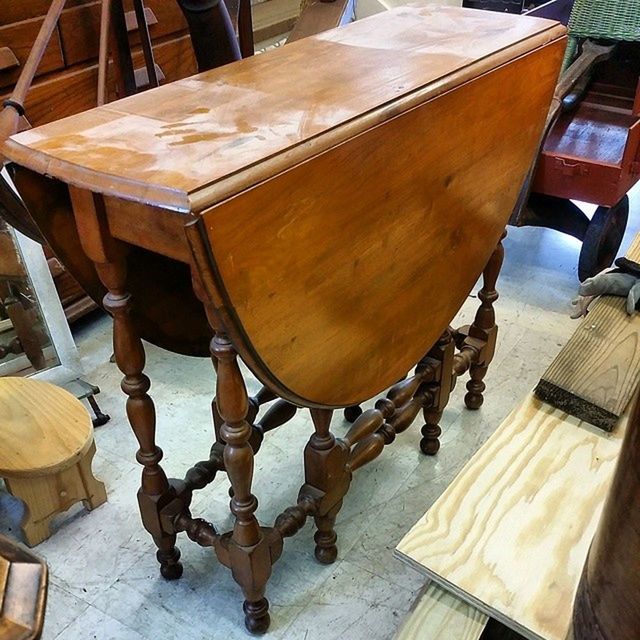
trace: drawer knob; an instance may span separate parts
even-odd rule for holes
[[[127,31],[131,32],[137,29],[138,27],[135,11],[132,10],[125,13],[125,18]],[[158,20],[151,8],[145,7],[144,11],[145,15],[146,22],[149,26],[157,24]]]
[[[12,69],[21,66],[16,56],[12,50],[8,47],[0,47],[0,71]]]

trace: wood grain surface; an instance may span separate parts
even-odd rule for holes
[[[239,172],[234,187],[236,191],[342,141],[413,105],[561,37],[565,30],[551,21],[455,8],[405,7],[381,14],[197,76],[170,84],[19,135],[4,144],[3,153],[20,164],[93,190],[186,210],[201,210],[222,198],[221,180]],[[376,118],[362,117],[377,109],[382,111]],[[267,162],[277,153],[280,164]],[[309,73],[309,61],[313,59],[313,73]]]
[[[498,243],[535,150],[556,79],[563,43],[559,41],[541,48],[396,117],[202,213],[201,220],[212,251],[218,288],[233,319],[228,328],[244,359],[262,380],[269,379],[283,397],[302,405],[349,406],[371,398],[401,378],[438,339],[464,301]],[[502,110],[507,108],[513,117],[505,121]],[[328,372],[341,376],[340,386]]]
[[[87,453],[93,441],[93,430],[89,414],[82,404],[66,390],[44,382],[22,378],[5,377],[0,380],[0,476],[25,477],[40,475],[64,469],[78,462],[83,455]]]
[[[441,496],[398,545],[397,555],[463,599],[527,637],[536,640],[566,640],[570,628],[573,603],[580,576],[612,476],[628,417],[624,416],[614,434],[605,434],[529,395],[500,426]]]
[[[640,315],[629,316],[626,312],[626,299],[621,297],[603,296],[592,304],[589,312],[568,342],[543,375],[536,389],[536,395],[553,405],[606,430],[611,430],[630,401],[640,382]],[[640,261],[640,233],[634,240],[627,254],[631,260]]]
[[[396,635],[394,640],[478,640],[487,624],[488,617],[476,609],[445,590],[434,582],[430,582],[419,596],[414,607]]]

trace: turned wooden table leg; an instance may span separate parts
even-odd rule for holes
[[[437,380],[428,387],[433,393],[434,401],[423,409],[423,416],[425,423],[421,429],[420,450],[426,455],[435,455],[440,447],[439,438],[442,432],[439,424],[453,388],[453,362],[455,347],[451,331],[447,329],[419,366],[429,363],[437,367]]]
[[[332,564],[337,558],[338,551],[337,544],[337,534],[335,531],[335,526],[336,518],[342,506],[343,501],[341,499],[329,512],[322,516],[317,516],[314,518],[317,530],[314,536],[314,540],[316,544],[315,551],[315,556],[318,561],[323,564]]]
[[[483,272],[483,285],[478,294],[481,303],[470,329],[470,335],[488,341],[482,352],[481,360],[470,367],[470,379],[466,384],[467,391],[464,400],[468,409],[475,410],[480,408],[484,400],[483,393],[486,388],[484,378],[494,354],[497,334],[494,305],[499,296],[496,290],[496,284],[502,265],[504,257],[504,250],[502,241],[507,235],[505,231],[487,264]]]
[[[140,447],[136,455],[137,461],[143,465],[141,489],[137,495],[144,526],[151,534],[158,549],[157,554],[162,576],[170,580],[182,576],[183,568],[179,561],[180,553],[175,546],[176,536],[164,533],[159,518],[159,512],[162,506],[174,493],[160,464],[164,453],[155,443],[156,420],[154,403],[148,394],[150,380],[143,372],[145,361],[144,348],[131,319],[131,298],[125,289],[126,271],[123,259],[119,264],[97,264],[97,270],[108,291],[104,300],[105,309],[112,314],[114,322],[114,351],[117,364],[124,375],[121,388],[128,397],[126,407],[128,418]]]
[[[225,468],[233,490],[230,506],[231,511],[235,517],[235,524],[229,542],[229,563],[234,578],[241,587],[245,596],[244,607],[246,628],[253,633],[263,633],[268,629],[270,621],[268,610],[269,604],[264,596],[266,586],[271,570],[271,557],[268,544],[264,543],[263,533],[254,514],[259,503],[251,491],[254,462],[254,454],[249,442],[252,430],[246,419],[248,408],[248,398],[245,385],[238,365],[236,351],[224,333],[217,333],[211,344],[212,355],[217,361],[217,407],[222,420],[220,435],[225,444],[224,451]]]
[[[179,560],[180,554],[175,545],[176,535],[164,532],[160,517],[160,510],[176,496],[160,464],[163,454],[155,442],[156,420],[154,403],[148,394],[150,380],[143,372],[145,364],[145,350],[131,315],[132,301],[126,287],[127,275],[125,249],[110,237],[102,199],[86,191],[70,187],[70,193],[83,247],[88,257],[94,261],[100,279],[107,290],[104,300],[104,307],[113,317],[113,340],[116,362],[124,377],[121,384],[122,389],[127,396],[126,409],[128,418],[139,445],[136,457],[138,462],[143,465],[141,487],[138,492],[138,501],[144,527],[151,534],[158,549],[157,555],[162,576],[168,579],[178,579],[182,574],[183,568]]]
[[[304,459],[306,484],[322,492],[323,497],[318,506],[318,510],[314,517],[317,530],[314,536],[315,544],[315,557],[321,564],[331,564],[336,560],[338,551],[336,543],[335,521],[350,483],[351,473],[347,467],[349,449],[338,442],[330,430],[333,411],[326,409],[310,409],[315,430],[305,448]]]

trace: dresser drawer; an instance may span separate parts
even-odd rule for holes
[[[96,106],[97,94],[97,65],[75,72],[65,72],[57,75],[53,78],[34,83],[28,92],[25,104],[26,116],[32,126],[37,126],[69,116]]]
[[[11,24],[38,17],[43,17],[47,12],[51,5],[51,0],[0,0],[1,7],[0,14],[0,26]],[[69,8],[86,4],[96,0],[68,0],[64,6]]]
[[[100,25],[101,2],[92,2],[86,5],[63,11],[60,22],[60,29],[65,59],[67,66],[93,59],[98,58]],[[177,33],[187,30],[186,22],[176,0],[145,0],[144,4],[146,9],[147,20],[151,37],[155,40],[171,34]],[[138,44],[140,40],[137,29],[133,29],[130,38],[131,44]],[[133,7],[131,0],[125,0],[124,4],[126,12],[133,12]],[[133,13],[129,19],[136,25]]]
[[[53,77],[35,83],[29,90],[25,104],[26,116],[32,126],[38,126],[96,107],[98,74],[96,64],[78,71],[70,71],[57,74]],[[156,63],[161,70],[164,77],[163,84],[193,75],[198,71],[189,36],[183,36],[154,46],[154,55]],[[144,56],[138,48],[133,55],[134,66],[140,70],[144,69]],[[110,89],[107,96],[110,101],[116,99],[114,84],[115,75],[110,67],[109,76]],[[0,101],[7,96],[0,96]]]
[[[16,82],[27,58],[43,22],[43,18],[37,18],[1,27],[0,28],[0,47],[4,69],[0,69],[0,87],[8,87]],[[64,62],[58,30],[55,30],[38,68],[37,75],[57,70],[64,67]]]

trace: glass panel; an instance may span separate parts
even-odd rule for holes
[[[14,231],[4,221],[0,220],[0,375],[18,375],[23,376],[57,366],[60,362],[52,341],[44,316],[15,238]]]

